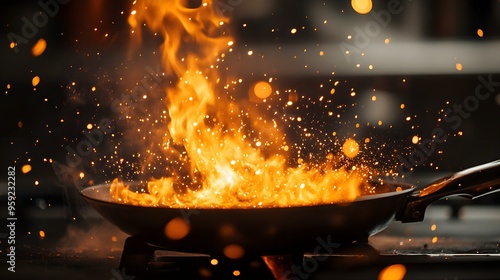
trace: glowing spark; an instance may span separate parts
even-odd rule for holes
[[[33,87],[35,87],[39,84],[40,80],[40,77],[39,76],[35,76],[34,78],[33,76],[32,83]]]
[[[484,35],[484,33],[482,29],[478,29],[477,31],[477,35],[482,38]]]
[[[27,165],[22,166],[21,170],[23,174],[25,174],[31,171],[32,169],[31,165],[27,164]]]
[[[46,40],[42,38],[38,40],[32,48],[32,55],[36,57],[41,55],[45,50],[47,45],[47,42],[45,41]]]

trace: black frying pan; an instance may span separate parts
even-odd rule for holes
[[[173,251],[204,253],[216,255],[221,254],[227,245],[239,245],[246,253],[264,255],[301,252],[310,251],[325,243],[363,241],[386,228],[394,219],[403,222],[415,222],[423,220],[426,207],[433,202],[447,196],[458,195],[474,198],[500,190],[500,159],[493,162],[465,170],[444,178],[419,191],[412,186],[402,184],[392,183],[376,186],[384,193],[362,196],[350,203],[281,208],[235,209],[180,209],[161,207],[144,207],[115,203],[109,193],[109,184],[98,185],[81,190],[81,194],[102,216],[128,234],[138,237],[149,243],[167,248]],[[166,237],[165,226],[174,219],[188,222],[189,232],[182,238],[177,240]]]

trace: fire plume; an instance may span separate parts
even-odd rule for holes
[[[165,155],[178,165],[180,170],[171,176],[150,180],[144,192],[134,192],[125,184],[116,179],[111,185],[111,195],[117,201],[136,205],[181,208],[235,208],[280,207],[321,204],[352,201],[367,189],[374,173],[364,165],[346,168],[335,166],[333,156],[321,164],[311,164],[301,161],[292,167],[284,151],[263,152],[266,143],[254,140],[260,135],[271,135],[277,139],[284,139],[284,133],[275,125],[264,126],[256,125],[239,105],[220,93],[224,87],[220,75],[219,62],[233,42],[228,30],[229,19],[217,11],[216,3],[211,0],[204,0],[198,8],[187,8],[182,0],[139,0],[134,2],[133,11],[128,20],[135,36],[141,36],[141,26],[146,26],[153,32],[161,34],[164,39],[162,47],[162,62],[169,75],[176,77],[177,84],[166,88],[166,106],[168,110],[169,120],[164,139]]]

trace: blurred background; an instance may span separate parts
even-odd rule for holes
[[[298,105],[280,112],[286,116],[305,116],[303,123],[286,123],[289,128],[309,126],[334,133],[340,141],[354,135],[360,142],[369,137],[374,144],[383,146],[383,160],[399,166],[408,162],[414,169],[403,179],[424,184],[445,174],[500,158],[500,0],[450,1],[374,0],[370,13],[364,15],[362,4],[356,12],[350,1],[219,0],[220,13],[231,18],[236,42],[234,54],[226,59],[228,80],[241,76],[242,101],[255,102],[246,93],[255,81],[273,79],[273,89]],[[127,17],[131,13],[132,1],[78,0],[50,1],[10,1],[0,10],[1,36],[0,121],[1,196],[6,196],[7,166],[16,166],[17,199],[21,215],[34,216],[49,211],[69,224],[80,219],[82,202],[78,195],[78,188],[111,179],[106,170],[122,171],[128,167],[106,166],[116,146],[121,145],[119,136],[127,129],[112,106],[116,100],[147,107],[148,101],[138,100],[126,92],[146,79],[148,84],[169,82],[157,77],[159,37],[149,36],[139,52],[131,52]],[[417,155],[425,150],[418,146],[434,136],[437,128],[446,135],[445,143],[435,143],[432,151],[423,158]],[[23,232],[38,232],[41,227],[36,222],[22,225]],[[90,147],[78,146],[90,135],[96,142]],[[479,202],[487,204],[499,202],[497,196]],[[330,119],[326,107],[334,109]],[[323,103],[323,96],[332,104]],[[62,237],[63,231],[54,233]],[[39,242],[40,236],[31,238]]]

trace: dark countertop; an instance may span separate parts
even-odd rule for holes
[[[425,221],[418,223],[408,224],[394,223],[383,232],[370,238],[369,242],[371,246],[368,250],[360,249],[350,257],[343,251],[339,251],[339,256],[332,256],[320,264],[309,279],[330,279],[334,276],[344,279],[374,279],[381,269],[392,264],[401,263],[408,267],[406,279],[460,279],[492,279],[493,275],[500,275],[500,206],[469,205],[464,207],[458,220],[449,220],[450,207],[442,205],[429,207]],[[2,242],[1,268],[0,273],[2,279],[135,279],[118,270],[121,254],[126,235],[100,217],[92,209],[87,209],[82,216],[84,221],[65,222],[60,220],[62,213],[53,209],[42,216],[31,213],[25,221],[17,220],[23,226],[16,231],[16,273],[8,272],[5,263],[5,238]],[[227,276],[236,279],[246,279],[243,274],[239,277]],[[40,229],[45,233],[44,239],[40,235]],[[312,260],[316,256],[305,256]]]

